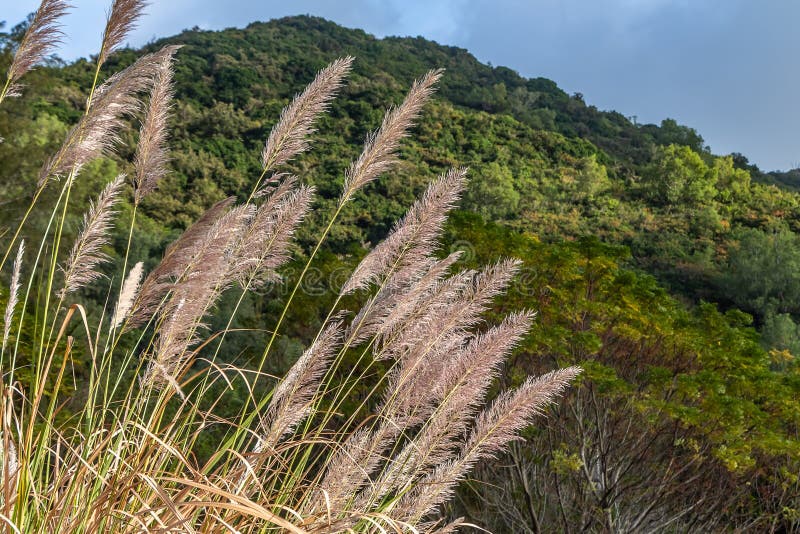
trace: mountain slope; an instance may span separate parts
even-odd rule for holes
[[[223,145],[227,154],[245,148],[234,162],[222,161],[227,170],[233,166],[245,176],[252,175],[254,152],[285,99],[310,79],[314,71],[334,57],[349,54],[357,57],[354,77],[333,110],[334,131],[323,129],[322,148],[328,174],[340,173],[350,156],[345,147],[357,145],[369,127],[377,124],[384,101],[398,101],[411,80],[429,68],[444,67],[448,71],[441,85],[440,104],[426,117],[419,144],[408,151],[409,158],[422,157],[402,179],[413,185],[417,175],[428,176],[455,162],[472,166],[475,179],[466,207],[476,208],[484,215],[544,236],[569,237],[590,234],[631,247],[638,263],[684,295],[730,303],[738,300],[715,287],[737,227],[786,225],[796,230],[798,200],[784,191],[752,186],[743,168],[757,181],[775,182],[739,157],[721,161],[704,150],[702,137],[693,130],[666,119],[661,125],[635,125],[618,113],[601,111],[562,91],[551,80],[522,78],[508,68],[484,66],[464,49],[443,46],[420,38],[376,39],[359,30],[350,30],[316,17],[292,17],[221,32],[188,31],[166,41],[185,44],[177,75],[179,97],[191,107],[217,107],[207,116],[187,125],[187,130],[243,140],[245,147]],[[658,187],[686,189],[674,198],[661,198]],[[711,193],[698,195],[691,191],[695,181]],[[223,186],[227,193],[236,192],[236,177]],[[688,147],[691,151],[668,150],[670,145]],[[390,208],[386,222],[399,212]],[[659,185],[662,176],[671,184]],[[390,204],[398,193],[387,195]]]
[[[377,126],[386,102],[398,102],[411,80],[431,68],[447,68],[436,104],[425,115],[416,141],[406,144],[404,167],[366,191],[345,217],[345,228],[334,237],[334,248],[354,240],[375,242],[430,177],[452,164],[470,165],[473,179],[464,206],[507,225],[549,239],[572,239],[589,234],[631,248],[633,264],[655,275],[674,292],[697,302],[702,299],[742,307],[764,324],[778,315],[796,313],[778,287],[785,278],[792,287],[800,285],[776,257],[777,278],[760,292],[756,306],[750,292],[733,290],[748,276],[747,269],[732,274],[744,230],[757,229],[753,240],[768,243],[771,234],[784,229],[792,234],[800,229],[800,202],[792,190],[792,175],[764,175],[742,156],[720,158],[708,153],[696,131],[666,119],[661,125],[635,125],[618,113],[600,111],[542,78],[524,79],[509,69],[484,65],[463,49],[442,46],[421,38],[377,38],[315,17],[301,15],[219,32],[190,30],[144,47],[146,52],[167,43],[183,44],[176,67],[177,103],[173,125],[174,177],[149,206],[166,226],[177,230],[190,222],[211,200],[242,192],[258,169],[257,153],[282,106],[313,77],[314,72],[333,58],[348,54],[357,56],[353,77],[321,126],[317,152],[294,163],[329,201],[335,196],[343,171],[368,131]],[[28,111],[42,121],[73,122],[80,113],[82,91],[91,81],[91,67],[83,60],[62,69],[40,71],[37,75],[45,87],[57,86],[68,102],[40,98]],[[114,70],[129,64],[140,52],[129,50],[116,54],[108,68]],[[778,183],[782,187],[768,187],[757,182]]]

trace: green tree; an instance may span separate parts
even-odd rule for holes
[[[763,318],[770,314],[791,313],[800,313],[800,237],[784,227],[773,231],[767,231],[750,228],[740,229],[735,236],[736,240],[730,249],[727,263],[720,277],[720,284],[736,305]]]
[[[717,191],[717,199],[723,202],[744,201],[747,199],[750,189],[751,178],[750,173],[746,170],[736,167],[732,156],[715,158],[711,168],[711,172],[715,179]]]
[[[580,199],[592,200],[598,195],[606,191],[610,188],[611,183],[608,176],[606,168],[603,164],[599,163],[595,154],[591,156],[580,158],[576,164],[575,185],[576,190]]]
[[[510,219],[517,215],[520,199],[520,195],[515,188],[514,176],[509,168],[496,162],[491,162],[484,166],[472,177],[466,199],[468,206],[485,217],[494,220]]]
[[[654,128],[653,125],[647,125],[644,130],[652,135],[657,143],[664,145],[672,144],[685,146],[690,148],[696,152],[704,152],[704,139],[698,133],[695,129],[678,124],[674,119],[667,118],[663,120],[658,128]]]
[[[800,356],[800,326],[794,320],[791,315],[783,313],[774,313],[770,312],[765,316],[762,332],[762,336],[763,342],[766,347],[780,351],[788,351],[793,357]]]
[[[652,162],[643,171],[640,183],[640,189],[643,196],[655,204],[665,206],[675,206],[679,204],[685,204],[693,206],[709,201],[715,196],[715,181],[714,177],[700,155],[687,146],[671,145],[658,148]]]

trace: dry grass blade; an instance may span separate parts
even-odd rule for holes
[[[173,96],[172,71],[173,56],[169,55],[164,58],[155,75],[146,114],[140,132],[140,137],[134,160],[135,171],[134,180],[134,197],[136,204],[140,202],[142,198],[154,190],[167,171],[167,166],[169,162],[169,155],[167,147],[167,122]]]
[[[262,153],[262,163],[264,171],[270,170],[287,162],[297,155],[307,150],[309,146],[307,137],[314,132],[314,123],[318,116],[327,110],[337,90],[341,87],[343,79],[350,71],[354,57],[347,56],[336,60],[318,73],[314,80],[282,111],[279,121],[271,130]]]
[[[63,34],[60,29],[59,21],[71,6],[65,0],[43,0],[38,9],[19,46],[7,73],[7,86],[4,96],[19,96],[21,88],[17,81],[44,58],[61,41]]]
[[[355,192],[391,168],[396,160],[396,152],[402,139],[408,136],[409,130],[419,116],[422,108],[432,95],[435,89],[435,85],[442,76],[443,70],[431,70],[419,80],[415,81],[405,99],[401,105],[388,111],[384,118],[381,126],[377,131],[369,135],[362,152],[358,159],[350,165],[346,173],[343,191],[339,201],[340,206],[345,204]]]
[[[101,250],[109,243],[112,216],[116,213],[112,210],[119,199],[121,188],[124,182],[124,175],[119,175],[116,179],[109,183],[99,196],[96,203],[91,203],[88,212],[85,214],[83,228],[76,241],[62,270],[64,274],[64,285],[59,294],[62,298],[67,294],[78,290],[102,276],[96,268],[102,263],[108,260],[109,256]]]
[[[135,28],[138,20],[147,6],[149,2],[142,0],[114,0],[107,21],[103,37],[100,54],[97,61],[99,66],[104,64],[107,59],[122,43],[131,30]]]
[[[440,520],[429,525],[420,525],[420,531],[426,534],[452,534],[458,532],[461,527],[466,526],[470,526],[474,527],[476,526],[465,522],[465,518],[461,517],[453,521],[442,526]],[[479,527],[476,527],[476,530],[484,530]]]
[[[2,349],[4,352],[9,337],[15,309],[18,302],[20,285],[20,277],[22,261],[24,253],[24,239],[20,243],[13,267],[8,300],[6,306],[4,317],[4,326],[2,342]]]
[[[190,501],[182,502],[181,506],[206,509],[227,509],[241,512],[243,516],[257,517],[295,534],[306,534],[306,531],[281,517],[267,510],[267,504],[262,505],[239,495],[224,490],[216,486],[188,479],[179,479],[165,476],[166,481],[198,489],[203,493],[217,498],[206,501]]]

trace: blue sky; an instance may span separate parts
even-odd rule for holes
[[[543,76],[552,79],[567,91],[583,93],[587,102],[603,109],[613,109],[644,122],[657,122],[668,116],[697,129],[715,153],[741,152],[765,170],[800,167],[800,36],[800,0],[281,0],[155,0],[130,41],[133,46],[195,26],[213,30],[293,14],[312,14],[327,18],[348,27],[358,27],[376,35],[421,35],[441,43],[466,48],[484,62],[511,67],[527,77]],[[66,19],[67,39],[59,54],[69,59],[94,53],[109,0],[71,0],[77,8]],[[0,18],[13,25],[38,6],[38,0],[3,0]]]

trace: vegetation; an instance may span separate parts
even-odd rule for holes
[[[524,79],[507,68],[483,66],[465,51],[419,39],[374,37],[312,17],[294,17],[217,32],[191,30],[137,50],[120,49],[102,60],[62,64],[53,59],[26,75],[23,96],[0,103],[0,197],[4,203],[3,274],[10,283],[19,237],[28,243],[23,273],[31,285],[24,316],[11,335],[18,384],[43,386],[57,426],[83,421],[99,377],[93,369],[108,334],[117,340],[103,376],[120,376],[119,392],[134,384],[160,346],[159,323],[121,335],[107,329],[123,276],[142,261],[142,272],[157,272],[174,249],[165,247],[209,209],[237,213],[224,199],[234,196],[240,205],[269,202],[252,194],[271,178],[302,177],[301,182],[282,182],[296,201],[315,188],[314,207],[294,230],[294,238],[255,288],[221,291],[203,322],[210,328],[179,363],[186,370],[178,389],[168,386],[150,408],[161,417],[136,416],[172,432],[187,422],[178,439],[185,457],[170,460],[168,475],[217,484],[212,467],[239,468],[232,455],[220,454],[220,442],[233,451],[252,450],[242,416],[269,404],[275,376],[289,376],[344,310],[388,309],[385,279],[370,279],[374,294],[343,291],[352,272],[369,266],[409,204],[460,164],[470,168],[460,203],[445,227],[444,246],[429,260],[442,269],[466,272],[506,256],[522,260],[504,299],[493,301],[485,318],[508,329],[507,313],[535,310],[532,328],[486,391],[501,402],[530,375],[579,364],[585,371],[564,402],[497,460],[484,460],[445,511],[497,532],[587,531],[795,531],[800,529],[800,378],[796,359],[800,346],[797,267],[800,256],[800,206],[795,172],[765,174],[740,154],[714,156],[696,131],[668,119],[657,125],[636,125],[618,113],[600,111],[544,79]],[[95,83],[171,45],[182,45],[175,60],[167,177],[144,195],[140,145],[149,141],[137,128],[115,128],[121,143],[82,165],[78,179],[69,182],[69,210],[61,194],[64,181],[38,187],[40,169],[87,112],[86,99]],[[273,458],[255,463],[262,497],[285,481],[262,473],[287,457],[304,475],[324,473],[325,459],[356,425],[383,411],[380,376],[397,376],[390,361],[368,358],[386,339],[378,335],[364,355],[342,339],[323,382],[335,394],[319,398],[318,417],[309,416]],[[47,327],[58,333],[54,297],[45,287],[64,278],[51,266],[63,261],[83,228],[81,209],[115,176],[126,173],[137,186],[119,185],[114,228],[107,229],[106,261],[95,266],[111,284],[92,283],[64,298],[78,303],[54,354],[64,354],[67,337],[86,339],[78,312],[84,309],[95,351],[75,340],[63,377],[57,364],[45,378],[37,359]],[[329,61],[356,55],[348,81],[315,124],[315,149],[269,168],[263,158],[264,140],[293,96]],[[414,79],[435,66],[447,68],[437,94],[417,120],[413,136],[402,141],[391,172],[352,191],[342,203],[365,135],[381,127],[385,102],[399,102]],[[4,66],[17,56],[29,21],[4,35]],[[36,242],[59,234],[59,254],[46,247],[35,262]],[[311,448],[299,438],[308,432],[324,441]],[[262,506],[285,520],[295,521],[287,510]],[[200,489],[168,499],[200,499]],[[301,508],[294,493],[278,504]],[[381,481],[379,467],[359,484]],[[113,409],[108,429],[124,419]],[[171,493],[181,483],[160,479]],[[236,369],[261,370],[261,374],[233,374]],[[33,195],[40,209],[26,210]]]
[[[218,358],[244,296],[274,279],[289,257],[292,236],[313,204],[314,189],[281,168],[308,148],[318,116],[327,109],[354,61],[348,56],[330,63],[284,110],[261,151],[261,169],[244,204],[229,198],[214,204],[165,249],[162,260],[144,277],[141,260],[129,268],[139,204],[158,187],[168,170],[166,121],[171,107],[175,46],[165,46],[98,84],[100,70],[141,14],[144,1],[117,0],[112,5],[83,114],[39,173],[30,206],[8,239],[3,265],[17,247],[5,309],[1,358],[2,530],[18,532],[265,531],[316,532],[455,531],[464,520],[444,521],[439,509],[474,465],[498,454],[581,372],[574,366],[529,379],[484,407],[485,396],[506,356],[530,327],[532,312],[512,312],[490,329],[475,330],[493,298],[504,291],[519,263],[506,258],[485,269],[451,271],[458,254],[439,259],[435,254],[444,221],[463,191],[466,169],[453,168],[434,181],[391,231],[353,270],[312,340],[283,377],[271,377],[263,371],[287,313],[316,254],[342,210],[359,190],[395,166],[397,149],[432,94],[442,73],[433,70],[414,83],[402,103],[389,111],[347,170],[336,206],[278,316],[262,355],[248,354],[245,366]],[[88,163],[111,153],[126,118],[138,115],[143,92],[149,93],[129,174],[110,179],[88,207],[72,247],[63,246],[73,190]],[[19,80],[55,41],[58,20],[67,6],[60,0],[44,0],[16,49],[0,101],[20,94]],[[111,228],[128,184],[133,189],[127,244],[119,253],[121,286],[98,269],[110,260]],[[23,231],[46,189],[59,189],[43,231],[33,238],[35,254],[25,254]],[[223,318],[228,325],[208,336],[204,322],[225,292],[240,296]],[[118,293],[115,305],[75,297],[85,289]],[[341,410],[355,386],[372,388],[355,410]],[[365,303],[354,316],[339,307],[340,300],[357,292]],[[197,445],[210,430],[218,442],[209,452]],[[355,354],[358,358],[344,381],[336,375]],[[81,360],[85,366],[80,378],[73,378]],[[234,415],[216,408],[235,405]]]
[[[481,519],[494,532],[521,531],[576,530],[626,532],[654,531],[713,532],[736,528],[766,531],[793,528],[798,494],[797,386],[798,372],[788,351],[764,351],[747,315],[735,309],[723,313],[708,302],[690,310],[659,287],[655,279],[624,267],[627,250],[589,238],[549,245],[462,213],[450,223],[450,236],[473,244],[476,264],[497,253],[525,257],[520,276],[498,311],[516,308],[521,302],[539,311],[532,331],[500,379],[501,387],[511,387],[528,374],[556,365],[580,364],[585,370],[581,383],[553,414],[547,425],[528,434],[528,446],[515,446],[503,462],[484,464],[453,511]]]

